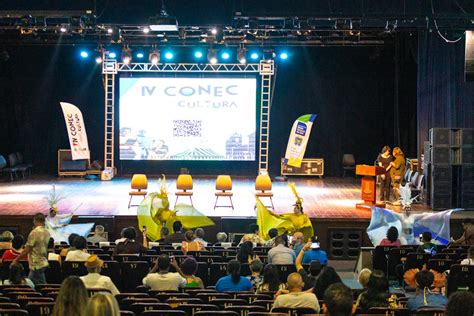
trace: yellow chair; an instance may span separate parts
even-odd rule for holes
[[[183,174],[179,175],[177,180],[176,185],[177,190],[181,190],[183,191],[178,191],[175,193],[176,197],[175,206],[174,204],[175,208],[179,197],[182,196],[189,196],[191,202],[191,206],[193,206],[193,203],[192,198],[193,192],[191,191],[193,188],[193,183],[191,175],[187,174]]]
[[[147,185],[148,187],[147,179],[146,175],[142,174],[134,174],[131,181],[131,187],[132,191],[129,192],[130,198],[128,206],[129,209],[132,206],[131,203],[133,196],[143,196],[143,200],[146,196],[147,192]],[[139,206],[137,205],[132,205],[135,206]]]
[[[233,193],[231,192],[232,188],[232,180],[230,176],[228,175],[219,175],[216,180],[216,188],[217,192],[215,193],[216,199],[214,207],[214,209],[217,207],[231,207],[233,210],[234,208],[232,200]],[[229,197],[231,205],[217,205],[218,199],[220,197]]]
[[[273,193],[271,192],[272,188],[272,183],[270,178],[268,174],[262,174],[257,176],[255,184],[255,190],[258,191],[254,194],[259,198],[266,197],[270,198],[271,206],[271,208],[274,209],[273,200],[272,201]]]

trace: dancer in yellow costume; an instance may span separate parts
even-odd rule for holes
[[[272,228],[277,228],[280,235],[286,232],[288,234],[292,234],[296,232],[302,232],[304,236],[304,240],[306,241],[315,234],[309,217],[303,212],[302,201],[301,197],[298,194],[294,183],[288,183],[291,189],[296,198],[296,201],[294,205],[293,213],[283,214],[276,214],[268,210],[257,197],[257,223],[260,228],[260,236],[266,240],[270,239],[267,232]]]
[[[169,206],[168,193],[166,189],[166,178],[164,176],[158,180],[160,191],[151,193],[144,199],[137,209],[137,213],[139,225],[141,227],[145,226],[147,237],[151,240],[157,240],[161,238],[160,233],[161,227],[166,226],[171,232],[174,221],[181,221],[184,227],[188,229],[214,225],[214,222],[206,216],[197,211],[193,206],[182,204],[177,204],[175,210],[170,210]]]

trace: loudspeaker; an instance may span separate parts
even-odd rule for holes
[[[424,167],[431,163],[431,146],[429,141],[425,141],[424,144]],[[426,169],[425,167],[424,169]]]
[[[472,192],[462,192],[461,197],[461,202],[460,207],[465,208],[474,208],[474,192],[470,191]]]
[[[452,180],[452,166],[448,165],[447,166],[443,165],[436,165],[432,164],[431,169],[432,181],[433,183],[444,182],[451,182]]]
[[[330,239],[329,252],[330,256],[335,259],[355,260],[358,256],[362,245],[362,234],[361,230],[353,229],[331,229],[329,232],[329,241]]]
[[[449,146],[450,144],[450,129],[446,128],[431,128],[429,134],[429,140],[432,146],[441,146],[439,145]]]
[[[474,129],[472,128],[466,128],[462,129],[462,146],[474,146]]]
[[[431,208],[434,210],[451,208],[453,204],[452,202],[453,198],[452,193],[452,185],[451,181],[437,181],[433,180],[431,184],[431,190],[430,194],[431,198],[430,200]]]
[[[461,168],[461,178],[463,183],[468,182],[474,182],[474,164],[463,164]]]
[[[461,148],[462,154],[461,162],[464,164],[474,164],[474,147],[469,147],[465,146]]]
[[[431,155],[432,161],[431,159],[432,164],[436,165],[439,164],[449,164],[451,163],[450,154],[451,148],[447,147],[433,146],[431,149]]]

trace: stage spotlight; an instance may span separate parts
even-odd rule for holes
[[[195,58],[199,59],[203,57],[203,53],[202,52],[198,50],[199,51],[195,51],[194,56]]]
[[[136,55],[137,58],[140,59],[144,57],[144,54],[142,52],[138,52]]]
[[[151,30],[147,27],[146,27],[144,28],[143,29],[143,33],[148,34],[150,31]]]
[[[62,24],[59,29],[61,33],[66,33],[68,31],[69,27],[69,25],[67,24]]]
[[[100,56],[98,56],[95,58],[95,62],[98,64],[102,63],[102,56],[98,55]]]
[[[131,62],[132,58],[132,56],[130,48],[126,47],[125,46],[122,50],[122,60],[124,64],[129,64]]]
[[[113,28],[109,27],[108,29],[107,27],[107,32],[108,34],[112,34],[113,32]]]
[[[83,50],[80,52],[80,56],[85,59],[86,58],[90,57],[89,56],[89,53],[87,51]]]
[[[251,53],[250,57],[252,58],[250,59],[257,60],[259,58],[259,54],[255,52],[253,52],[254,53]]]
[[[174,55],[172,52],[169,51],[165,53],[165,58],[166,60],[170,60],[173,59]]]
[[[208,60],[210,64],[217,64],[218,60],[217,59],[217,52],[214,50],[209,50],[207,56]]]
[[[227,60],[231,57],[230,56],[229,52],[225,51],[221,53],[221,58],[225,60]]]
[[[152,50],[151,52],[150,50],[149,59],[150,63],[154,64],[152,65],[157,65],[159,63],[160,59],[160,54],[159,50]]]
[[[288,57],[288,53],[284,52],[282,52],[279,54],[279,58],[283,60],[286,60]]]
[[[215,35],[219,32],[218,31],[217,28],[212,28],[211,31],[212,34]]]
[[[240,62],[238,63],[245,64],[246,62],[246,50],[243,48],[242,48],[238,50],[237,59]]]
[[[114,52],[109,52],[108,55],[109,58],[115,59],[117,56],[118,55]]]

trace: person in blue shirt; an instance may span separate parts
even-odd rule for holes
[[[253,286],[249,279],[241,276],[240,275],[241,264],[236,260],[232,260],[228,262],[227,271],[228,275],[219,279],[216,284],[216,289],[218,292],[235,291],[240,291],[244,292],[249,291],[253,291]]]
[[[320,248],[319,243],[318,241],[317,243],[317,237],[313,237],[311,241],[305,244],[302,250],[304,253],[302,261],[302,264],[309,264],[313,261],[317,260],[319,261],[321,265],[326,266],[328,261],[326,252]]]
[[[413,297],[408,300],[407,304],[407,308],[411,311],[415,311],[419,309],[424,307],[429,308],[445,308],[447,304],[448,299],[444,295],[436,293],[431,292],[430,289],[434,281],[434,274],[427,270],[423,270],[416,273],[415,279],[417,286],[417,294]]]

